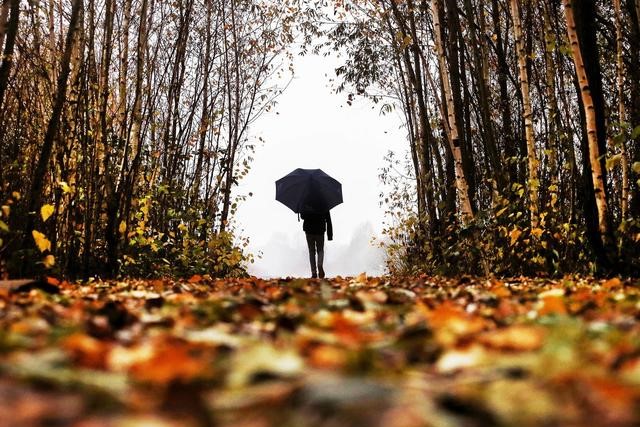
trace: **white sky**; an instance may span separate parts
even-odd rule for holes
[[[250,266],[249,273],[262,277],[305,277],[310,275],[307,246],[302,226],[293,212],[275,200],[275,181],[297,168],[320,168],[342,183],[344,203],[331,210],[334,233],[334,241],[325,241],[325,257],[324,268],[328,276],[343,275],[354,275],[364,272],[370,275],[381,274],[384,270],[384,252],[369,243],[373,237],[380,237],[384,214],[379,205],[380,182],[378,178],[379,170],[384,164],[383,158],[389,149],[402,150],[406,146],[405,130],[400,128],[402,120],[395,114],[379,115],[380,106],[358,98],[352,107],[346,104],[346,94],[334,94],[329,87],[329,79],[335,77],[336,59],[311,55],[295,58],[295,78],[279,98],[276,108],[260,117],[249,130],[253,138],[262,137],[266,142],[257,146],[251,171],[240,183],[237,193],[254,195],[240,205],[236,217],[236,225],[241,235],[250,239],[249,252],[263,255]]]

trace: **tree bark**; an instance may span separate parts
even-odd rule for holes
[[[23,248],[31,247],[28,243],[30,240],[36,217],[35,213],[41,202],[45,178],[52,152],[54,141],[59,128],[60,120],[64,107],[70,70],[71,57],[73,49],[74,39],[78,29],[78,21],[82,7],[82,0],[73,0],[68,30],[65,41],[65,47],[61,63],[61,70],[58,78],[56,94],[51,117],[49,121],[40,153],[34,172],[32,180],[32,186],[30,190],[27,204],[28,210],[27,220],[23,242]]]
[[[440,0],[433,0],[432,5],[432,14],[434,23],[435,43],[436,53],[438,57],[439,65],[439,70],[444,92],[447,108],[448,117],[444,124],[449,128],[449,144],[451,148],[454,162],[456,186],[460,205],[460,213],[463,224],[468,224],[474,217],[469,195],[469,189],[463,167],[463,162],[460,145],[459,131],[452,92],[448,76],[446,70],[447,70],[441,32],[440,13]]]
[[[568,35],[572,51],[576,74],[580,88],[580,95],[582,100],[585,116],[589,155],[589,161],[598,217],[598,228],[602,242],[606,244],[609,239],[608,208],[603,173],[600,160],[601,152],[598,141],[598,120],[590,85],[586,71],[576,25],[573,0],[564,0],[565,13]]]
[[[523,103],[523,112],[522,116],[524,121],[527,152],[528,168],[528,180],[527,184],[529,196],[529,208],[531,227],[536,228],[539,222],[539,206],[538,197],[539,183],[538,172],[539,164],[536,153],[534,129],[533,128],[533,114],[530,97],[529,79],[527,67],[527,59],[528,55],[525,49],[523,38],[520,5],[519,0],[510,0],[511,13],[514,24],[514,32],[516,44],[520,82],[520,87]]]
[[[621,4],[620,0],[613,0],[615,16],[616,40],[616,79],[618,95],[618,121],[620,125],[620,131],[624,134],[624,128],[623,124],[627,122],[625,103],[624,76],[625,75],[623,53],[623,40],[622,23]],[[622,181],[621,186],[621,206],[621,221],[627,220],[629,197],[629,167],[626,146],[626,138],[622,138],[619,142],[620,146],[621,166]]]
[[[10,15],[7,23],[6,38],[6,43],[4,47],[2,64],[0,67],[0,117],[2,117],[3,105],[8,83],[9,76],[13,62],[13,53],[18,30],[20,11],[20,0],[6,0],[10,2]],[[0,141],[4,140],[4,126],[0,126]],[[4,11],[4,4],[3,6],[3,13]]]

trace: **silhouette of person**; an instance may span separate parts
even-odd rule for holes
[[[317,278],[319,273],[319,278],[325,278],[325,273],[323,268],[324,248],[324,234],[326,230],[328,240],[331,241],[333,238],[333,232],[330,214],[329,212],[318,213],[313,211],[301,212],[301,218],[304,220],[303,225],[303,230],[306,234],[306,238],[309,251],[309,257],[312,275],[312,278]],[[317,254],[317,264],[316,261],[316,252]]]

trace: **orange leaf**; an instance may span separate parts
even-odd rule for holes
[[[75,333],[65,338],[62,342],[62,348],[69,353],[74,362],[80,366],[93,369],[105,369],[107,357],[110,350],[110,344],[104,342],[82,333]]]
[[[167,384],[173,381],[189,381],[209,374],[208,368],[209,364],[205,356],[209,355],[202,349],[180,341],[172,341],[162,344],[158,344],[155,354],[147,360],[142,361],[133,365],[130,371],[133,377],[138,381],[159,384]]]
[[[542,298],[542,305],[538,311],[539,315],[556,314],[562,315],[568,313],[565,305],[564,298],[560,296],[555,296],[547,296]]]
[[[60,281],[54,277],[48,276],[46,278],[47,283],[51,285],[58,286],[60,285]]]
[[[202,281],[202,276],[197,274],[195,274],[189,279],[188,280],[189,283],[198,283]]]
[[[520,325],[516,325],[502,329],[491,331],[480,336],[479,341],[486,346],[492,348],[499,350],[514,351],[531,351],[539,349],[542,346],[545,334],[543,329],[539,327]]]
[[[605,281],[602,286],[603,286],[603,288],[608,290],[617,289],[621,287],[622,283],[620,279],[616,277]]]
[[[338,369],[344,367],[347,362],[348,356],[347,351],[341,348],[329,345],[319,345],[311,350],[308,361],[311,366],[322,369]]]

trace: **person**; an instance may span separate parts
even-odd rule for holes
[[[308,246],[312,278],[317,278],[319,273],[319,278],[325,278],[325,273],[323,268],[324,246],[324,234],[326,230],[328,240],[331,241],[333,238],[333,232],[330,214],[328,211],[323,213],[309,212],[300,213],[303,220],[303,230],[306,234],[306,238]],[[316,261],[316,252],[317,254],[317,264]]]

